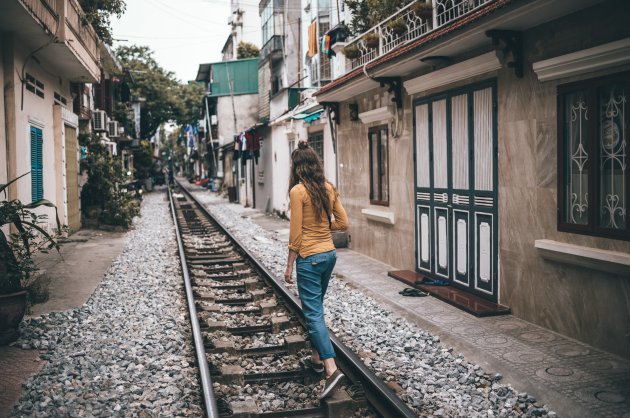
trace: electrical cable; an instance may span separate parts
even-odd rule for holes
[[[36,53],[42,50],[58,40],[58,32],[60,27],[60,23],[58,20],[54,35],[46,43],[37,48],[27,55],[22,66],[21,72],[18,72],[18,77],[20,78],[21,86],[21,111],[25,110],[24,109],[24,92],[26,81],[25,72],[26,66],[30,59],[33,58]]]

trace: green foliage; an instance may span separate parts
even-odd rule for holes
[[[125,185],[130,180],[123,172],[122,166],[119,160],[110,155],[98,136],[80,135],[81,145],[87,146],[88,152],[86,161],[82,163],[82,170],[86,170],[88,175],[88,181],[83,187],[81,194],[82,212],[87,215],[89,211],[96,208],[99,222],[108,225],[120,226],[127,229],[131,224],[133,217],[139,214],[139,206],[132,194],[127,192]]]
[[[101,40],[111,46],[113,40],[112,38],[110,17],[113,15],[120,19],[126,8],[126,4],[124,0],[78,0],[85,14],[86,20],[91,23]]]
[[[132,95],[137,98],[147,99],[141,110],[141,138],[149,138],[162,122],[177,119],[180,108],[176,94],[179,89],[179,85],[172,72],[167,71],[158,65],[153,56],[153,52],[146,46],[125,46],[117,49],[116,54],[122,66],[130,70],[134,80],[132,88]]]
[[[343,54],[349,59],[354,59],[358,58],[361,54],[361,52],[359,48],[355,45],[351,44],[343,48]]]
[[[52,203],[44,199],[30,204],[24,204],[17,199],[8,200],[6,192],[7,187],[29,173],[27,173],[6,184],[0,184],[0,194],[4,194],[4,199],[0,203],[0,294],[7,294],[17,292],[28,286],[32,276],[38,269],[31,256],[36,252],[46,249],[54,248],[58,249],[57,239],[63,230],[56,215],[56,222],[57,228],[54,232],[50,232],[45,229],[47,216],[38,214],[32,210],[44,206],[57,209]],[[10,233],[8,238],[1,227],[12,226],[16,232]]]
[[[357,35],[366,31],[372,26],[369,20],[369,10],[367,0],[346,0],[345,3],[346,6],[352,14],[352,18],[348,25],[349,32],[353,35]]]
[[[151,146],[149,141],[140,141],[140,149],[133,151],[134,159],[134,178],[138,180],[144,180],[155,175],[155,167],[151,153]]]
[[[259,56],[259,48],[252,43],[241,41],[237,47],[237,59],[255,58]]]
[[[346,0],[345,4],[352,13],[352,19],[348,26],[352,35],[357,35],[366,31],[399,10],[403,7],[411,2],[410,0]]]
[[[204,94],[203,85],[193,82],[186,84],[180,84],[173,73],[162,68],[153,57],[153,51],[145,46],[125,46],[117,49],[116,54],[122,66],[130,70],[134,80],[132,88],[132,95],[137,98],[142,98],[146,100],[141,111],[141,138],[147,138],[153,135],[161,123],[172,121],[180,123],[195,123],[200,117],[201,100]]]
[[[202,105],[205,94],[205,89],[203,84],[194,81],[187,84],[181,85],[177,97],[179,109],[176,120],[180,124],[197,124],[202,115]]]

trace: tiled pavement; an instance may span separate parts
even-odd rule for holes
[[[8,416],[15,402],[19,399],[23,392],[22,383],[27,380],[30,375],[40,370],[44,363],[39,358],[39,354],[38,350],[22,350],[18,348],[5,346],[0,348],[0,417]]]
[[[92,230],[81,230],[70,237],[68,241],[62,245],[60,252],[52,251],[47,254],[39,254],[36,261],[42,272],[50,277],[49,300],[45,303],[33,306],[31,315],[36,316],[53,311],[66,310],[83,305],[99,284],[114,259],[119,255],[127,241],[127,234]],[[0,347],[0,417],[9,416],[15,402],[21,397],[24,392],[22,385],[32,374],[40,370],[44,363],[39,358],[39,350],[24,350],[14,347]]]
[[[498,372],[517,390],[531,393],[561,416],[574,417],[630,417],[630,361],[568,338],[510,315],[478,318],[432,297],[422,298],[404,298],[397,293],[405,286],[386,276],[391,267],[350,250],[343,249],[339,252],[339,260],[336,271],[345,279],[419,326],[440,336],[442,342],[463,353],[468,360],[481,365],[488,372]]]
[[[398,269],[349,249],[339,249],[335,270],[337,277],[354,285],[389,309],[439,337],[443,343],[464,354],[467,360],[480,365],[489,373],[500,373],[504,376],[503,383],[509,383],[518,391],[528,392],[547,405],[561,417],[617,417],[630,418],[630,361],[563,336],[510,315],[478,318],[432,297],[415,298],[402,296],[398,293],[405,285],[387,276],[387,272]],[[232,210],[248,217],[282,241],[288,241],[288,222],[236,204],[229,204]]]

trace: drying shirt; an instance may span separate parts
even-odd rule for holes
[[[332,209],[330,229],[328,219],[325,212],[319,220],[314,212],[311,199],[304,185],[299,183],[290,190],[290,205],[291,215],[290,224],[289,249],[297,253],[302,258],[315,254],[335,250],[330,231],[343,230],[348,229],[348,218],[339,198],[331,185],[326,183],[330,205]]]

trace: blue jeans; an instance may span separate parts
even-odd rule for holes
[[[315,254],[304,258],[300,257],[297,258],[297,282],[299,294],[304,314],[306,319],[307,327],[311,342],[315,349],[318,353],[321,360],[335,357],[335,353],[331,343],[327,328],[325,324],[323,302],[324,298],[332,272],[336,262],[336,250]]]

